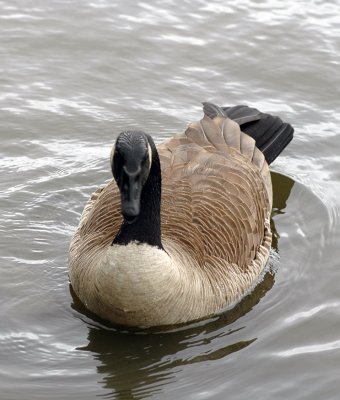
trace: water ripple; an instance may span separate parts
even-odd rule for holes
[[[0,1],[0,40],[3,72],[0,87],[1,180],[0,185],[1,291],[0,368],[1,397],[8,399],[44,399],[52,395],[55,400],[70,398],[92,399],[99,397],[118,399],[140,398],[185,399],[209,398],[246,400],[252,392],[256,398],[294,399],[298,400],[338,398],[339,332],[339,292],[340,188],[339,95],[340,33],[338,1],[277,0],[199,1],[152,0],[133,3],[107,0],[85,1],[80,5],[70,2]],[[223,105],[248,104],[281,116],[295,126],[295,139],[273,165],[274,198],[273,225],[276,266],[243,302],[222,316],[163,332],[129,332],[108,326],[88,313],[69,292],[67,269],[67,249],[84,204],[93,190],[111,177],[108,159],[112,144],[119,131],[130,128],[143,129],[153,135],[157,142],[185,129],[188,123],[201,118],[201,101],[212,101]]]
[[[279,352],[276,355],[280,357],[292,357],[292,356],[308,354],[313,353],[319,353],[327,351],[333,351],[339,349],[340,349],[340,340],[339,340],[327,343],[304,346],[299,347],[290,349],[290,350]]]

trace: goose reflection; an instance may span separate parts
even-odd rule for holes
[[[276,215],[284,213],[289,196],[294,184],[293,180],[277,173],[272,173],[273,190],[274,194],[271,225],[273,236],[272,246],[274,250],[270,260],[271,266],[255,289],[231,310],[215,318],[180,327],[175,327],[166,331],[159,330],[127,331],[109,326],[85,309],[70,287],[71,294],[73,298],[72,307],[78,312],[85,316],[88,324],[88,344],[78,350],[92,353],[94,358],[98,361],[97,371],[101,378],[103,387],[108,390],[107,398],[123,400],[136,399],[142,399],[152,394],[154,396],[161,393],[164,384],[176,381],[176,370],[181,367],[192,364],[222,359],[230,354],[243,349],[252,344],[257,338],[251,336],[245,339],[247,335],[244,325],[236,325],[235,321],[250,311],[266,294],[273,287],[279,248],[279,234],[276,230],[274,220]]]

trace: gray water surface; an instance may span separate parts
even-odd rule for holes
[[[77,399],[245,399],[339,399],[340,349],[340,74],[340,1],[275,0],[189,1],[164,0],[143,2],[99,0],[69,1],[0,0],[0,211],[0,400]],[[86,200],[95,188],[111,178],[108,158],[114,138],[124,129],[139,128],[153,135],[157,142],[185,129],[189,122],[201,119],[201,101],[211,101],[221,105],[247,104],[281,116],[295,127],[295,139],[273,165],[274,196],[273,225],[275,233],[271,268],[260,285],[233,310],[223,316],[169,332],[128,332],[104,325],[86,312],[69,289],[67,258],[68,246]]]

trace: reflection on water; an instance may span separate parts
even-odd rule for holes
[[[278,253],[278,243],[279,235],[276,229],[274,221],[275,216],[280,214],[284,214],[287,204],[288,199],[294,184],[294,181],[290,178],[281,174],[271,172],[272,183],[273,187],[273,203],[271,223],[271,227],[273,235],[272,242],[272,246]]]
[[[97,371],[103,378],[102,382],[105,388],[110,390],[114,399],[141,399],[150,394],[156,394],[165,382],[175,381],[176,377],[175,370],[192,364],[209,362],[219,360],[245,348],[258,339],[250,335],[247,339],[239,340],[239,333],[245,326],[233,327],[233,323],[249,312],[274,285],[278,256],[273,250],[270,258],[268,268],[261,281],[250,294],[232,309],[212,319],[178,327],[168,327],[163,331],[156,328],[133,332],[129,332],[121,328],[115,328],[100,320],[86,309],[78,299],[70,286],[70,290],[73,300],[72,307],[85,316],[88,323],[88,344],[77,350],[91,352],[98,362]],[[273,216],[284,212],[288,198],[294,184],[293,180],[277,173],[272,173],[274,195],[273,208]],[[272,219],[273,239],[273,247],[277,253],[279,249],[279,235],[276,230],[274,219]],[[223,337],[223,341],[216,347],[216,343]]]

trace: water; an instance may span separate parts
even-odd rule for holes
[[[339,1],[216,1],[169,1],[130,2],[102,0],[66,1],[0,1],[0,109],[1,160],[0,201],[0,274],[0,399],[35,399],[224,399],[338,399],[340,363],[339,241],[340,237],[340,99],[340,34]],[[273,165],[274,197],[273,223],[276,231],[272,267],[256,290],[231,313],[172,332],[130,333],[105,326],[88,314],[71,294],[68,283],[67,254],[69,242],[85,202],[92,191],[110,177],[108,158],[113,140],[122,129],[141,128],[153,135],[158,141],[184,129],[189,122],[201,118],[201,101],[212,101],[222,105],[247,104],[280,115],[295,126],[295,139]]]

